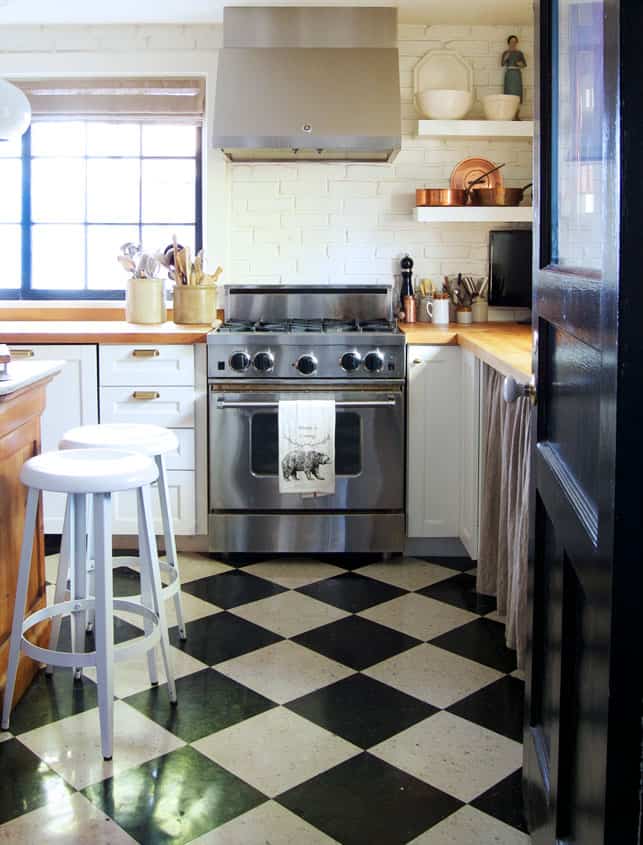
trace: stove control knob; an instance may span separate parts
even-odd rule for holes
[[[273,370],[274,366],[274,356],[268,351],[256,353],[253,360],[254,368],[260,372],[269,372]]]
[[[375,373],[381,371],[384,365],[384,356],[378,351],[372,351],[365,356],[364,363],[365,368],[370,372]]]
[[[361,355],[356,351],[350,351],[352,352],[347,352],[342,355],[340,361],[341,367],[347,372],[352,372],[358,369],[361,363]]]
[[[237,351],[231,355],[229,362],[231,368],[238,372],[246,371],[250,365],[251,361],[249,354],[243,351]]]
[[[318,362],[316,358],[313,354],[304,354],[299,357],[295,363],[296,368],[302,375],[312,375],[317,370]]]

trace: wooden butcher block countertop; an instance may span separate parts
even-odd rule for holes
[[[56,344],[111,343],[191,344],[205,342],[208,333],[214,326],[175,325],[172,321],[157,325],[147,325],[133,324],[117,320],[93,321],[77,320],[29,320],[19,321],[7,320],[0,322],[0,342],[7,344],[38,343]]]
[[[528,382],[532,373],[532,326],[513,323],[489,323],[467,326],[451,324],[447,327],[440,327],[425,323],[416,323],[412,325],[400,324],[408,344],[431,345],[458,345],[471,351],[484,362],[506,376],[510,376],[522,383]]]

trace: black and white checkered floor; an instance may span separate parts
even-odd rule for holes
[[[165,845],[194,842],[204,845],[396,845],[526,845],[520,782],[523,684],[515,672],[515,655],[504,647],[504,627],[496,619],[493,600],[475,594],[469,560],[453,559],[380,562],[273,560],[230,566],[199,555],[182,555],[183,601],[189,639],[182,644],[174,627],[171,632],[179,705],[170,708],[164,686],[150,689],[144,660],[116,667],[115,749],[112,763],[101,760],[95,686],[90,676],[74,684],[69,673],[59,669],[51,680],[41,673],[13,713],[12,733],[0,734],[0,842],[91,843]],[[138,586],[130,570],[116,570],[116,593],[135,594]],[[119,642],[141,634],[125,617],[114,626]]]

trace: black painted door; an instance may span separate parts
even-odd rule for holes
[[[639,842],[643,615],[641,597],[643,402],[641,395],[643,355],[643,247],[642,158],[643,1],[632,0],[538,0],[536,11],[539,61],[535,155],[534,359],[537,394],[537,441],[534,448],[534,507],[530,556],[530,603],[532,632],[528,664],[524,788],[528,821],[534,845],[561,843],[630,845]]]

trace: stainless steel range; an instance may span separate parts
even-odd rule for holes
[[[404,337],[393,320],[392,288],[388,286],[360,287],[230,286],[225,289],[226,323],[208,337],[209,422],[209,542],[211,551],[287,553],[402,551],[404,544],[404,450],[405,416],[404,383],[405,368]],[[278,415],[280,399],[334,398],[335,402],[335,494],[321,497],[278,493]]]

